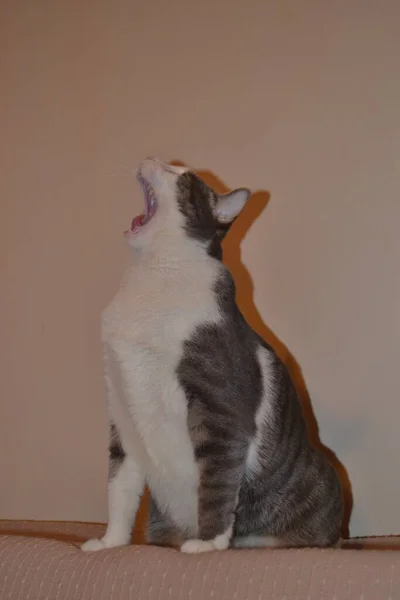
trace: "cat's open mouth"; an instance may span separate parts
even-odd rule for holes
[[[144,193],[145,209],[143,213],[135,217],[132,221],[130,230],[132,233],[136,233],[149,222],[154,215],[157,209],[157,201],[152,187],[139,173],[136,178],[141,185]]]

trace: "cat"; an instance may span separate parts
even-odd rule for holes
[[[222,259],[221,241],[250,198],[250,192],[243,188],[219,196],[192,171],[149,158],[140,163],[137,176],[145,194],[145,212],[134,219],[124,238],[133,251],[133,262],[124,275],[118,292],[102,315],[102,337],[104,348],[104,366],[110,423],[109,520],[104,538],[86,541],[82,550],[91,551],[129,544],[134,520],[145,484],[150,490],[147,540],[150,544],[172,546],[188,554],[238,547],[287,546],[333,546],[339,543],[343,508],[342,490],[337,474],[324,455],[311,444],[295,388],[286,369],[271,347],[251,329],[235,303],[235,284]]]

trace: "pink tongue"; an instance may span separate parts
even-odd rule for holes
[[[140,216],[136,216],[132,221],[131,228],[131,230],[134,230],[136,227],[140,227],[145,219],[145,216],[143,215],[138,215]]]

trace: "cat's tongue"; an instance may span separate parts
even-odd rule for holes
[[[146,215],[145,217],[144,213],[133,218],[131,225],[131,231],[135,231],[144,224],[145,224],[146,220]]]
[[[144,193],[145,207],[145,212],[137,216],[132,220],[130,232],[135,233],[141,229],[145,225],[149,222],[154,215],[157,209],[157,202],[155,196],[151,187],[146,181],[139,177],[139,181],[142,185]]]

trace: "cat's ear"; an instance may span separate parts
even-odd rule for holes
[[[233,222],[243,209],[248,201],[251,193],[248,189],[243,188],[239,188],[227,194],[217,196],[217,202],[215,208],[215,216],[217,221],[220,226],[225,227],[233,223]]]

